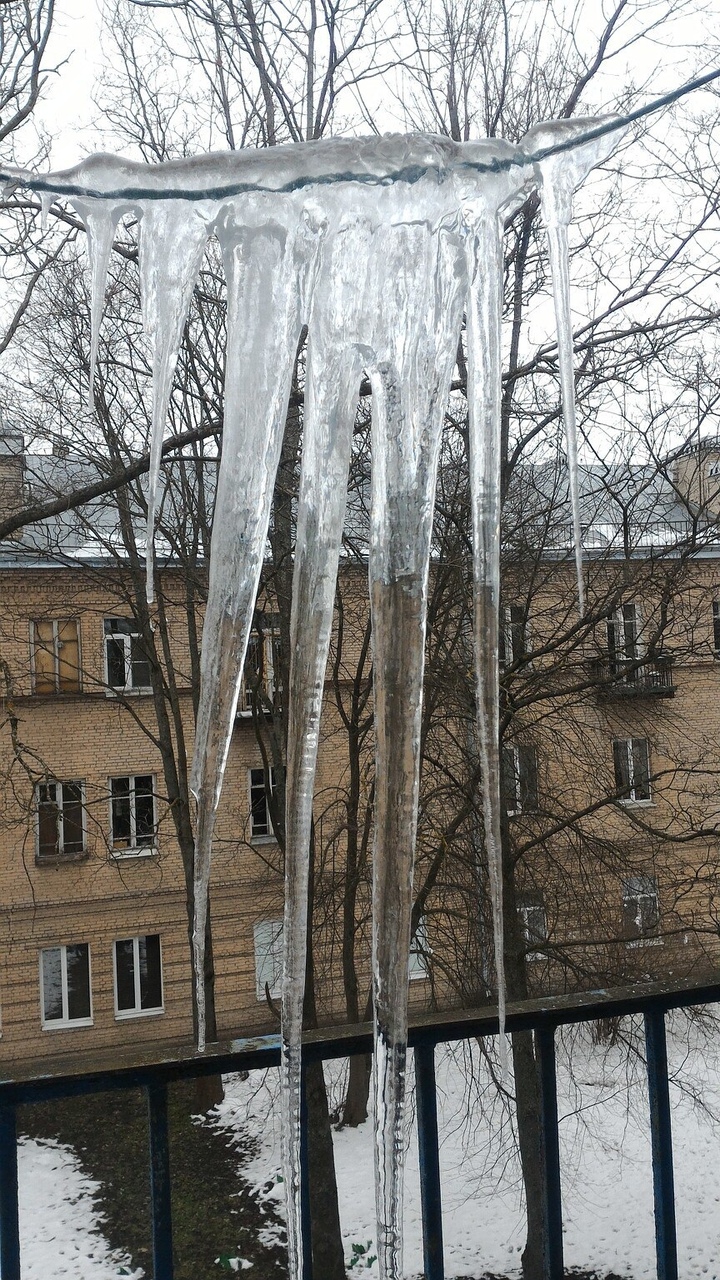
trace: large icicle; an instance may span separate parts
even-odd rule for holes
[[[521,201],[530,184],[532,169],[516,166],[486,180],[480,189],[464,191],[463,209],[469,233],[466,241],[469,290],[467,308],[468,388],[470,471],[474,559],[474,598],[475,662],[484,826],[492,906],[500,1032],[501,1065],[506,1073],[504,932],[503,923],[503,868],[501,826],[501,776],[499,698],[500,526],[502,449],[501,414],[502,378],[501,343],[503,267],[501,211]],[[480,156],[506,158],[514,151],[505,143],[475,144]]]
[[[104,311],[106,286],[111,252],[117,227],[124,211],[122,207],[113,202],[97,200],[93,201],[75,199],[73,204],[86,229],[90,273],[91,295],[91,340],[89,370],[88,407],[91,412],[95,409],[94,384],[98,358],[100,329]]]
[[[373,635],[376,754],[373,883],[373,978],[375,1014],[374,1097],[375,1108],[377,1247],[381,1280],[400,1280],[402,1273],[402,1200],[408,980],[413,871],[419,785],[421,716],[428,578],[435,485],[441,433],[459,337],[462,305],[463,251],[457,225],[433,226],[433,203],[423,190],[408,201],[407,222],[376,233],[366,297],[376,330],[367,364],[373,391],[372,422],[372,496],[369,571]]]
[[[244,663],[266,543],[274,483],[282,442],[294,359],[300,333],[299,281],[303,241],[297,229],[289,231],[261,206],[254,227],[245,226],[229,212],[218,232],[223,252],[228,293],[227,344],[223,444],[213,525],[209,587],[201,661],[201,691],[191,785],[198,804],[194,883],[195,903],[194,948],[199,1050],[205,1045],[205,938],[213,827],[234,723]]]
[[[349,463],[363,361],[357,346],[358,312],[364,293],[363,264],[366,260],[370,228],[366,219],[350,217],[342,227],[334,226],[323,246],[315,294],[323,302],[311,311],[307,362],[303,448],[292,606],[288,751],[286,782],[284,961],[282,1020],[281,1092],[290,1276],[303,1279],[300,1173],[301,1053],[307,943],[309,851],[312,831],[313,797],[322,703],[347,490]]]
[[[610,133],[583,145],[537,160],[536,167],[539,177],[542,210],[547,229],[557,333],[561,394],[565,427],[579,611],[582,617],[585,610],[585,594],[580,503],[579,496],[574,354],[571,313],[568,243],[568,227],[572,217],[573,195],[589,172],[612,153],[625,130]],[[536,126],[524,137],[522,145],[526,151],[533,152],[576,138],[604,122],[600,118],[580,117],[570,120],[545,122]]]
[[[542,150],[575,139],[595,121],[565,121],[537,126],[517,149],[500,142],[461,144],[427,136],[348,139],[202,157],[152,167],[102,154],[50,179],[71,198],[88,230],[92,283],[91,365],[94,369],[109,257],[116,225],[128,210],[143,216],[141,259],[144,322],[155,344],[150,526],[155,516],[158,461],[178,345],[207,235],[217,229],[229,283],[224,436],[216,502],[202,658],[202,683],[191,787],[197,799],[194,956],[200,1049],[205,1043],[205,945],[212,836],[266,541],[273,488],[283,435],[293,361],[303,320],[309,321],[307,397],[292,619],[286,830],[287,838],[286,958],[283,991],[283,1109],[292,1279],[301,1280],[302,1247],[299,1205],[300,1058],[307,922],[307,880],[314,776],[357,382],[364,365],[373,385],[373,471],[369,577],[375,653],[376,793],[373,905],[376,1187],[380,1269],[383,1280],[399,1280],[401,1269],[402,1132],[407,1034],[407,978],[419,773],[419,740],[432,508],[442,424],[463,306],[467,308],[475,601],[475,645],[484,810],[492,892],[501,1024],[504,1012],[499,741],[498,612],[499,608],[501,217],[526,190],[531,151],[549,230],[581,601],[582,593],[566,234],[575,186],[617,144],[618,132],[551,157]]]
[[[148,602],[154,600],[154,554],[153,543],[157,514],[158,487],[163,437],[169,405],[173,379],[184,326],[207,241],[210,212],[203,204],[191,204],[181,201],[146,201],[143,206],[139,247],[141,298],[144,328],[153,345],[153,393],[147,524],[146,569]]]

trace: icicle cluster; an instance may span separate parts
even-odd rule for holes
[[[212,839],[265,547],[294,359],[303,324],[308,326],[307,376],[292,615],[287,778],[285,948],[282,1039],[282,1079],[290,1274],[302,1280],[300,1192],[300,1059],[307,920],[308,856],[321,711],[355,412],[363,372],[372,384],[372,487],[369,586],[374,639],[376,774],[373,910],[376,1184],[380,1273],[384,1280],[401,1277],[402,1150],[407,1032],[408,963],[419,772],[419,738],[432,515],[441,433],[463,318],[467,319],[469,432],[475,571],[475,653],[483,796],[501,1023],[504,1018],[498,672],[502,250],[503,219],[538,187],[550,240],[580,593],[582,597],[567,245],[573,192],[588,171],[614,149],[617,132],[534,162],[532,151],[579,137],[597,121],[576,119],[539,125],[518,147],[496,140],[459,144],[428,135],[327,141],[184,160],[150,167],[101,154],[47,180],[52,190],[85,189],[69,197],[87,229],[92,281],[92,365],[96,361],[107,271],[116,225],[130,211],[140,219],[140,267],[143,319],[154,348],[148,548],[155,524],[162,438],[179,345],[208,236],[217,236],[225,267],[228,304],[223,446],[216,499],[192,788],[198,804],[195,869],[195,959],[200,1050],[205,1039],[204,947]]]

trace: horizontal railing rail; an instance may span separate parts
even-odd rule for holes
[[[158,1043],[120,1053],[115,1049],[72,1058],[0,1064],[0,1280],[21,1280],[17,1169],[17,1107],[22,1104],[105,1090],[145,1089],[148,1111],[154,1280],[173,1280],[173,1244],[166,1088],[175,1080],[279,1066],[281,1041],[277,1033],[214,1043],[201,1056],[189,1042]],[[658,1280],[678,1280],[671,1122],[664,1015],[669,1011],[720,1002],[720,974],[717,980],[654,983],[525,1001],[508,1007],[507,1030],[534,1032],[539,1063],[543,1144],[545,1280],[561,1280],[564,1275],[562,1235],[562,1200],[555,1065],[555,1032],[559,1026],[639,1014],[644,1016],[649,1100]],[[441,1185],[434,1052],[440,1043],[498,1035],[498,1009],[489,1006],[416,1017],[409,1027],[409,1045],[414,1048],[425,1280],[444,1280]],[[372,1051],[372,1026],[363,1024],[312,1030],[304,1035],[303,1061],[335,1059]],[[303,1143],[303,1189],[307,1236],[310,1240],[307,1150]],[[313,1280],[308,1254],[308,1280]]]

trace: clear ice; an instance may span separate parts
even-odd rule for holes
[[[218,237],[227,283],[227,336],[223,446],[218,481],[202,652],[200,701],[191,787],[197,801],[194,956],[200,1051],[205,1045],[204,953],[212,840],[263,559],[296,352],[303,326],[308,328],[306,391],[292,610],[286,796],[286,889],[281,1072],[290,1275],[303,1280],[300,1192],[300,1072],[307,927],[308,857],[322,702],[355,412],[362,375],[372,383],[372,480],[369,593],[374,642],[376,781],[373,894],[374,1093],[378,1254],[381,1280],[399,1280],[402,1274],[402,1192],[409,948],[420,764],[419,741],[433,504],[442,428],[464,315],[467,331],[471,501],[474,547],[475,657],[483,806],[493,915],[502,1055],[505,1060],[498,647],[500,583],[500,422],[504,220],[538,187],[549,239],[581,608],[583,597],[567,238],[574,189],[617,144],[618,132],[583,142],[594,118],[540,124],[517,146],[493,140],[459,144],[429,135],[332,140],[197,157],[151,167],[102,153],[44,180],[43,208],[54,195],[69,197],[87,229],[92,297],[91,393],[113,236],[124,215],[140,218],[141,313],[153,350],[152,440],[148,498],[148,593],[152,597],[152,553],[163,433],[183,329],[208,238]],[[560,154],[543,154],[558,142],[572,144]]]

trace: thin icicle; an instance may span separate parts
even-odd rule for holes
[[[492,909],[499,1017],[499,1043],[502,1072],[508,1075],[508,1059],[505,1032],[506,999],[504,953],[499,686],[500,530],[502,446],[501,415],[502,377],[501,336],[503,268],[501,211],[520,202],[529,187],[530,167],[515,167],[485,183],[478,193],[465,193],[464,210],[468,233],[466,244],[469,291],[467,306],[468,396],[470,451],[470,480],[473,530],[475,667],[484,824]],[[505,143],[476,144],[482,155],[490,151],[500,159],[511,150]]]
[[[368,222],[352,218],[348,224],[330,233],[322,251],[315,294],[324,304],[311,312],[307,364],[302,467],[299,492],[297,542],[292,599],[288,748],[286,784],[284,967],[282,1013],[281,1102],[290,1276],[302,1280],[303,1266],[300,1168],[301,1054],[307,944],[309,852],[312,828],[314,783],[324,688],[347,489],[349,463],[362,368],[358,345],[358,309],[364,294],[362,264],[367,258]]]
[[[212,215],[205,206],[178,201],[148,201],[144,204],[140,229],[139,256],[141,298],[144,328],[153,345],[153,394],[150,463],[147,494],[146,590],[149,603],[154,599],[154,537],[158,508],[158,488],[163,438],[178,353],[195,283],[199,272],[208,236],[208,224]]]
[[[124,212],[124,207],[119,207],[116,203],[102,200],[86,201],[75,199],[73,204],[86,229],[91,281],[91,340],[88,394],[88,410],[94,412],[94,385],[98,354],[100,328],[104,311],[106,285],[111,252],[118,223]]]
[[[44,236],[47,232],[49,215],[54,199],[53,193],[43,191],[40,195],[40,202],[41,212],[40,221],[41,231]]]
[[[568,243],[568,228],[572,215],[574,193],[590,171],[610,155],[617,145],[625,130],[619,130],[586,144],[535,162],[540,179],[541,207],[547,228],[558,345],[558,357],[565,428],[579,611],[582,617],[585,611],[585,594],[579,483],[572,324],[571,318]],[[603,121],[593,117],[542,123],[532,129],[521,142],[526,151],[533,151],[581,135]]]

